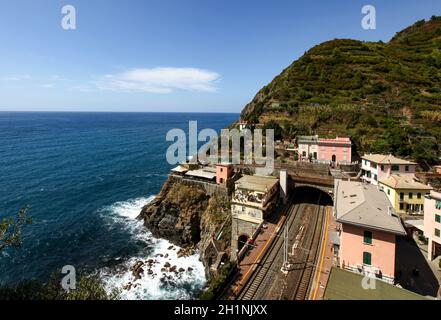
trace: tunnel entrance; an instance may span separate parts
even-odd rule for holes
[[[307,186],[302,186],[298,187],[295,187],[292,192],[293,196],[293,203],[304,203],[317,204],[331,206],[333,205],[333,200],[330,194],[318,188]]]

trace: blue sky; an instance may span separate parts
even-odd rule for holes
[[[350,38],[371,41],[388,41],[396,32],[421,19],[441,14],[441,0],[342,0],[338,1],[318,0],[266,0],[184,0],[0,0],[0,111],[117,111],[238,112],[252,99],[256,92],[311,47],[324,41],[336,38]],[[364,30],[361,26],[361,8],[368,4],[375,5],[377,12],[377,30]],[[76,8],[77,30],[65,30],[61,27],[62,7],[69,4]]]

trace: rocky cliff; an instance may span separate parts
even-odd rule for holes
[[[143,208],[138,218],[143,220],[146,227],[151,231],[154,236],[165,239],[175,244],[184,248],[183,253],[192,251],[192,249],[198,249],[201,255],[201,259],[207,271],[207,275],[210,276],[209,268],[216,260],[220,252],[224,252],[228,255],[229,244],[231,231],[231,225],[229,211],[229,203],[226,195],[217,195],[210,196],[205,192],[203,188],[197,185],[187,185],[175,180],[168,179],[164,184],[160,192],[153,202]]]

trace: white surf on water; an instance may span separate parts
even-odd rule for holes
[[[195,298],[191,294],[199,290],[204,286],[206,279],[203,265],[199,260],[199,253],[191,256],[178,258],[177,254],[180,248],[163,239],[154,238],[142,222],[136,219],[142,208],[153,200],[154,196],[147,198],[139,198],[116,203],[99,211],[104,219],[108,219],[110,228],[124,228],[130,232],[134,240],[145,242],[145,245],[152,249],[149,254],[133,257],[114,267],[104,268],[99,272],[109,292],[116,287],[121,291],[121,299],[130,300],[189,299]],[[144,265],[144,271],[140,279],[136,280],[130,269],[139,261],[146,263],[149,259],[154,261],[151,267]],[[163,269],[166,263],[176,267],[176,272],[168,272],[169,268]],[[127,245],[130,245],[130,238]]]

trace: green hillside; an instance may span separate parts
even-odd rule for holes
[[[434,16],[428,21],[419,21],[410,27],[396,34],[390,42],[366,42],[344,39],[333,40],[315,46],[287,68],[270,83],[259,91],[253,100],[242,110],[242,118],[252,123],[259,123],[268,127],[276,127],[279,137],[292,138],[300,134],[318,134],[322,136],[349,135],[354,140],[358,152],[391,152],[400,156],[411,157],[422,163],[433,163],[438,161],[441,137],[441,17]]]

